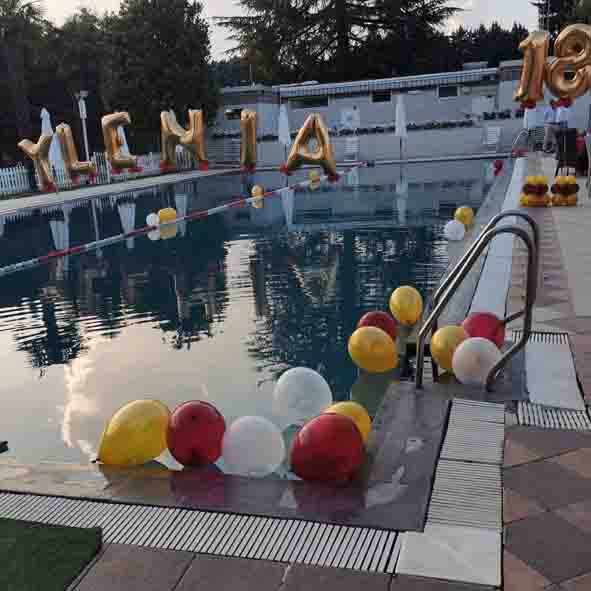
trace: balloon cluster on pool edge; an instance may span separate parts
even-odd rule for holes
[[[448,241],[459,241],[463,240],[467,231],[474,224],[474,211],[468,206],[462,206],[457,208],[454,214],[454,218],[446,223],[443,230],[444,236]]]

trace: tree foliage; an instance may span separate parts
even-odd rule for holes
[[[537,8],[539,16],[539,28],[550,32],[552,39],[555,39],[558,34],[565,26],[571,22],[579,1],[577,0],[536,0],[531,3]]]

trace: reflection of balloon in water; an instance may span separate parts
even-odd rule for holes
[[[160,221],[159,217],[157,213],[150,213],[146,218],[146,224],[149,226],[158,226],[160,222]]]
[[[494,343],[499,349],[503,346],[505,338],[505,327],[501,320],[494,314],[486,312],[477,312],[469,315],[461,325],[469,337],[479,337],[487,339]]]
[[[311,420],[297,434],[293,443],[290,457],[292,469],[298,476],[305,480],[343,483],[351,480],[363,463],[365,455],[365,450],[361,434],[351,418],[339,414],[325,413]]]
[[[446,326],[437,330],[433,336],[430,343],[430,349],[432,357],[441,368],[447,371],[451,371],[453,355],[458,346],[468,337],[463,328],[459,326]]]
[[[468,228],[473,224],[474,218],[474,212],[471,207],[467,206],[462,206],[457,208],[454,215],[454,219],[462,223],[466,227],[464,228]]]
[[[399,360],[396,345],[389,335],[379,328],[369,326],[358,328],[351,336],[348,345],[348,350],[352,360],[359,368],[372,373],[382,373],[396,368]]]
[[[353,420],[361,435],[364,443],[366,443],[371,430],[371,420],[368,413],[365,408],[356,402],[348,401],[335,403],[324,412],[339,414],[346,416]]]
[[[226,506],[226,479],[222,471],[214,464],[199,468],[191,468],[173,472],[170,475],[170,484],[171,490],[176,500],[186,506],[191,506],[205,508],[222,508]]]
[[[162,209],[158,211],[158,215],[160,224],[161,224],[175,220],[177,217],[177,213],[175,209],[171,207],[167,207]]]
[[[447,222],[443,229],[444,236],[447,240],[452,241],[460,241],[464,239],[466,232],[465,226],[459,221],[454,219]]]
[[[252,416],[245,416],[234,421],[227,430],[224,436],[222,446],[222,454],[224,462],[224,468],[226,472],[245,476],[262,477],[269,475],[277,469],[283,461],[285,456],[285,447],[282,435],[278,428],[265,418]]]
[[[460,344],[456,350],[453,357],[453,370],[456,377],[461,383],[471,385],[481,385],[485,384],[488,374],[493,367],[501,359],[501,354],[498,348],[489,340],[477,337],[467,339]]]
[[[274,412],[286,426],[293,424],[300,425],[310,418],[320,413],[333,402],[333,398],[330,387],[326,381],[318,372],[306,367],[297,367],[288,370],[281,375],[274,389]]]
[[[351,387],[351,399],[358,403],[366,409],[370,417],[375,417],[378,410],[388,389],[398,378],[397,372],[392,371],[379,374],[371,374],[360,370],[357,380]]]
[[[117,411],[109,421],[103,433],[99,448],[98,459],[105,464],[130,466],[144,464],[158,457],[166,448],[166,435],[170,414],[168,408],[159,401],[151,400],[138,400],[127,404]]]
[[[165,240],[176,237],[178,230],[178,224],[173,224],[165,226],[159,228],[160,235],[160,239]]]
[[[188,401],[176,408],[171,417],[167,433],[167,441],[169,450],[176,460],[186,466],[199,466],[213,463],[220,457],[222,441],[225,430],[225,422],[223,417],[213,405],[202,401]]]
[[[406,326],[413,326],[421,318],[423,310],[423,302],[421,294],[412,286],[403,286],[394,290],[390,298],[390,310],[398,322]]]
[[[373,326],[386,332],[395,342],[397,337],[397,328],[395,320],[387,313],[380,311],[373,311],[365,314],[359,321],[357,325],[357,329],[364,326]]]

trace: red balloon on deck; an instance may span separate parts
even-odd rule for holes
[[[462,326],[468,337],[480,337],[489,340],[495,344],[499,349],[503,346],[505,338],[505,327],[497,316],[491,313],[481,312],[469,314],[462,324]]]
[[[316,417],[304,425],[297,434],[292,444],[290,461],[292,469],[296,475],[305,480],[344,483],[352,479],[363,463],[365,458],[365,449],[361,435],[353,420],[346,416],[332,413],[326,413]]]
[[[214,406],[206,402],[200,401],[190,401],[181,405],[172,413],[167,432],[167,442],[170,452],[177,461],[185,466],[203,466],[214,462],[221,456],[222,441],[226,426],[224,418]]]
[[[397,331],[397,325],[395,319],[387,313],[380,311],[373,311],[365,314],[358,322],[357,328],[365,327],[369,326],[378,328],[384,331],[391,337],[393,341],[396,341]]]

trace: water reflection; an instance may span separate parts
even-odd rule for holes
[[[400,171],[387,167],[359,171],[343,184],[295,194],[288,232],[285,199],[269,200],[262,209],[233,209],[225,214],[179,226],[177,238],[152,242],[143,236],[2,278],[0,297],[0,327],[5,375],[0,394],[7,411],[0,421],[1,438],[10,440],[13,455],[25,461],[82,459],[92,456],[106,420],[123,404],[135,398],[157,397],[172,407],[191,398],[207,398],[230,420],[247,413],[274,419],[271,401],[273,382],[285,368],[302,365],[318,369],[326,377],[337,399],[357,398],[373,410],[388,383],[368,384],[349,361],[345,344],[359,317],[368,310],[386,307],[389,292],[400,283],[414,283],[425,293],[432,289],[447,263],[447,246],[440,238],[442,225],[455,205],[468,202],[477,207],[484,191],[486,170],[481,163],[463,163],[454,182],[450,171],[406,169],[408,182],[400,193]],[[244,179],[237,175],[103,198],[94,202],[32,211],[25,215],[0,218],[0,266],[39,256],[52,250],[83,244],[143,225],[147,214],[165,206],[175,206],[180,213],[206,209],[244,194],[252,183],[281,187],[280,175],[266,174]]]

